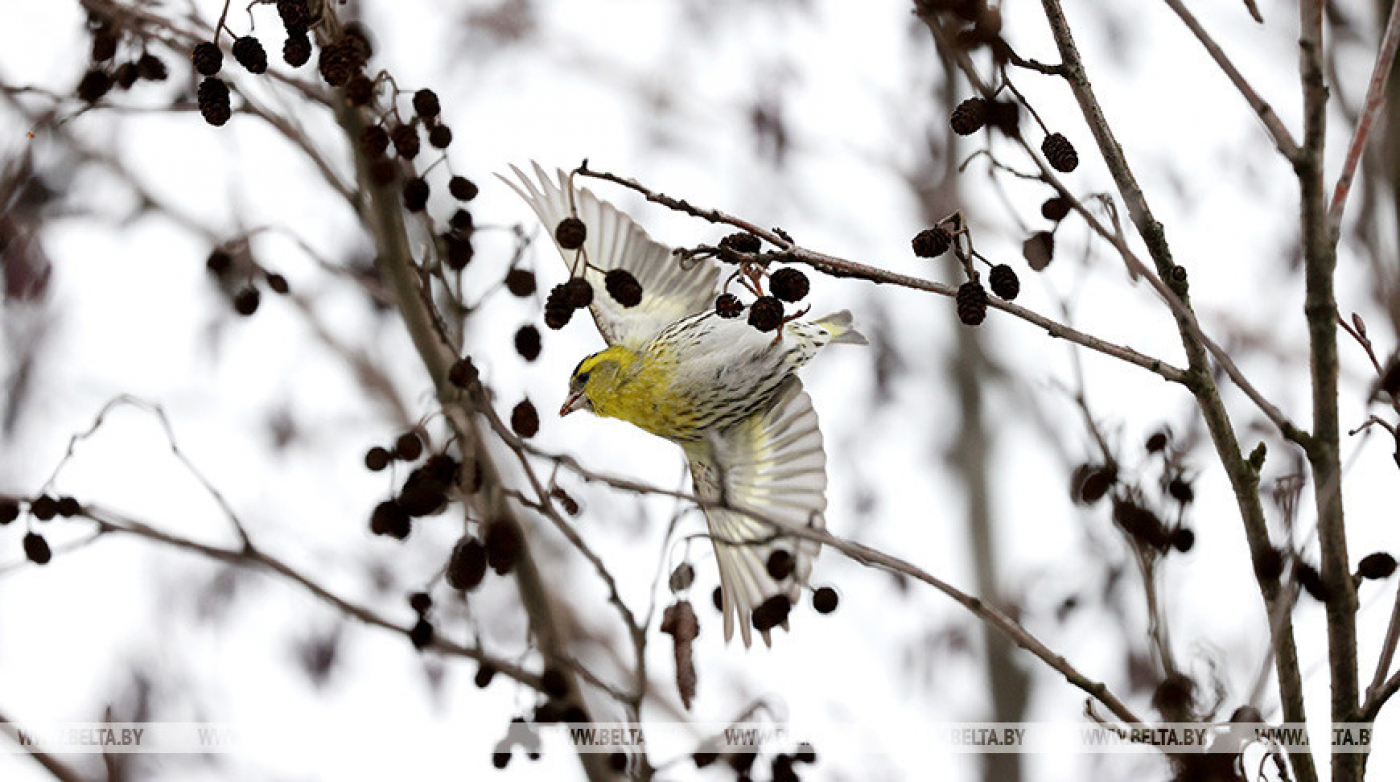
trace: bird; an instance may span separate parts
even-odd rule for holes
[[[696,496],[701,500],[718,567],[725,642],[731,641],[737,626],[746,649],[752,645],[751,625],[771,647],[770,627],[787,625],[787,615],[808,583],[819,543],[784,533],[768,520],[825,530],[826,455],[816,412],[796,372],[830,343],[869,344],[845,310],[815,320],[784,319],[776,334],[761,332],[742,317],[723,317],[717,310],[720,268],[711,258],[685,264],[622,211],[583,188],[576,188],[563,170],[550,175],[535,162],[533,178],[511,165],[515,178],[499,177],[524,199],[551,234],[566,217],[582,220],[586,232],[582,247],[570,251],[554,240],[566,265],[598,290],[588,308],[607,347],[582,359],[572,373],[560,416],[580,410],[625,421],[680,446],[688,463]],[[627,270],[641,286],[641,300],[626,307],[604,291],[607,271]]]

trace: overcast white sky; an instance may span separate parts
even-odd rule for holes
[[[451,165],[481,183],[477,225],[536,224],[494,174],[533,159],[549,167],[589,162],[694,201],[785,229],[806,246],[902,272],[951,281],[946,267],[913,258],[907,241],[921,226],[905,174],[938,116],[939,62],[905,2],[538,2],[530,40],[499,50],[464,28],[465,14],[488,3],[410,0],[364,4],[383,66],[407,89],[434,87],[455,134]],[[7,340],[45,317],[54,323],[25,420],[0,450],[0,489],[22,493],[38,486],[107,399],[128,392],[164,405],[183,450],[220,489],[265,546],[343,594],[408,620],[403,597],[437,570],[456,536],[451,524],[425,525],[404,545],[369,537],[363,520],[390,485],[361,466],[363,450],[397,434],[290,303],[266,294],[255,318],[235,319],[202,267],[210,245],[161,216],[131,216],[131,193],[101,174],[62,183],[72,202],[107,217],[53,220],[42,237],[56,274],[45,311],[4,311]],[[326,752],[251,752],[212,766],[170,765],[163,779],[476,779],[491,774],[490,748],[532,699],[503,680],[477,691],[471,663],[420,658],[403,639],[342,621],[332,610],[269,577],[248,576],[220,621],[195,620],[215,566],[133,540],[104,540],[39,568],[8,569],[20,556],[17,529],[0,529],[0,710],[21,721],[92,721],[123,689],[133,663],[156,677],[161,720],[410,725],[429,737],[419,751],[363,743]],[[1068,3],[1097,91],[1183,264],[1204,326],[1241,351],[1241,366],[1290,416],[1308,418],[1301,288],[1285,269],[1295,235],[1296,189],[1249,110],[1162,3]],[[824,758],[808,779],[977,779],[976,759],[882,736],[882,725],[989,719],[980,659],[947,646],[981,641],[976,623],[947,598],[824,552],[813,581],[841,589],[841,610],[824,618],[804,606],[771,650],[722,645],[719,618],[709,605],[714,563],[697,546],[700,686],[695,719],[725,721],[756,696],[769,698],[795,720],[850,725],[871,752]],[[899,357],[890,403],[875,404],[874,349],[834,348],[804,373],[828,441],[832,530],[899,555],[964,588],[973,585],[960,491],[944,457],[958,421],[946,364],[956,322],[946,299],[814,276],[813,312],[847,308]],[[1088,675],[1126,693],[1125,640],[1143,638],[1143,613],[1133,576],[1122,589],[1129,625],[1096,604],[1107,562],[1129,562],[1104,513],[1071,506],[1067,469],[1094,451],[1064,388],[1075,381],[1069,346],[996,314],[984,326],[987,345],[1012,380],[989,391],[986,409],[996,437],[993,485],[1006,595],[1020,603],[1025,625]],[[264,224],[292,231],[334,264],[365,257],[365,241],[349,212],[278,137],[246,116],[213,130],[192,113],[98,112],[72,121],[76,133],[120,157],[149,191],[224,235]],[[1057,262],[1036,276],[1018,258],[1027,230],[1040,230],[1043,188],[1006,179],[1001,194],[972,162],[963,201],[981,252],[1022,272],[1024,305],[1055,317],[1066,301],[1076,327],[1183,364],[1170,317],[1073,219],[1059,229]],[[1226,714],[1246,698],[1268,642],[1234,504],[1208,450],[1197,450],[1196,550],[1169,560],[1163,586],[1177,656],[1192,673],[1222,678]],[[179,466],[152,417],[126,409],[80,448],[56,487],[204,541],[231,542],[215,504]],[[254,246],[261,262],[284,273],[325,324],[385,368],[419,417],[432,411],[432,394],[398,321],[366,313],[358,293],[285,238],[269,237]],[[601,343],[584,319],[546,337],[542,359],[527,366],[510,351],[511,333],[539,317],[538,303],[494,295],[475,319],[471,345],[504,411],[526,394],[544,411],[557,410],[571,366]],[[0,0],[0,80],[68,92],[86,67],[86,42],[76,4]],[[674,502],[609,493],[572,482],[585,507],[579,529],[613,567],[625,600],[645,610]],[[1251,23],[1241,3],[1199,3],[1198,13],[1291,128],[1298,126],[1294,15],[1287,3],[1263,2],[1267,25]],[[1084,354],[1089,404],[1126,455],[1164,422],[1184,433],[1195,412],[1186,395],[1146,372]],[[680,488],[683,465],[673,447],[614,421],[546,416],[538,442],[612,472]],[[1394,467],[1382,438],[1346,442],[1352,555],[1397,548],[1390,499]],[[1072,138],[1084,164],[1066,180],[1081,194],[1113,191],[1067,89],[1050,78],[1018,73],[1016,81],[1050,127]],[[1031,781],[1167,775],[1161,763],[1065,754],[1027,759]],[[618,633],[597,580],[549,534],[539,544],[593,628]],[[1328,698],[1322,609],[1305,603],[1295,617],[1310,706],[1322,714]],[[786,166],[777,169],[756,154],[747,119],[750,105],[779,94],[792,139]],[[714,240],[717,230],[595,184],[668,245]],[[1027,720],[1081,720],[1080,693],[1023,654],[1035,682]],[[1365,264],[1344,247],[1339,277],[1341,309],[1365,315],[1381,351],[1395,338],[1372,304]],[[341,656],[327,686],[315,690],[295,666],[295,644],[343,625]],[[1361,591],[1362,671],[1368,680],[1394,587],[1368,585]],[[1007,36],[1024,56],[1056,57],[1037,6],[1006,9]],[[0,107],[0,160],[33,150],[41,169],[56,162],[54,147]],[[1368,368],[1362,353],[1344,341],[1343,426],[1363,421]],[[469,289],[488,291],[509,261],[508,233],[482,231]],[[574,779],[578,766],[566,747],[548,747],[537,764],[515,757],[510,779]],[[1337,95],[1354,106],[1370,70],[1370,38],[1346,46]],[[174,62],[172,84],[115,95],[118,106],[163,106],[187,72]],[[335,128],[319,112],[294,109],[318,141],[349,169]],[[1226,389],[1245,447],[1267,434],[1244,399]],[[1379,780],[1400,761],[1386,743],[1395,718],[1383,715],[1370,771]],[[45,779],[26,758],[0,752],[0,779]],[[479,615],[508,617],[509,590],[499,583],[480,596]],[[289,448],[273,450],[268,419],[286,412],[299,431]],[[482,629],[509,657],[520,653],[518,624]],[[527,256],[550,285],[565,276],[550,247]],[[274,59],[282,36],[270,7],[254,13]],[[1054,607],[1081,592],[1094,606],[1058,624]],[[668,638],[651,644],[652,670],[672,670]],[[1315,552],[1306,499],[1297,544]],[[1276,446],[1265,481],[1289,469]],[[1346,145],[1338,133],[1328,151],[1332,172]],[[451,632],[471,637],[457,606]],[[209,21],[221,4],[195,0]],[[681,763],[665,779],[696,776]],[[1272,688],[1260,706],[1274,720]]]

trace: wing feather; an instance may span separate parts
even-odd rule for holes
[[[593,195],[590,190],[574,188],[573,207],[588,230],[582,250],[592,266],[583,274],[596,291],[590,310],[606,342],[639,351],[646,341],[671,323],[710,307],[716,294],[719,270],[713,261],[705,260],[684,270],[669,248],[655,241],[627,215]],[[533,164],[534,178],[512,165],[516,180],[499,177],[529,204],[553,239],[554,228],[571,213],[568,174],[557,170],[552,178],[541,166]],[[614,269],[626,269],[638,280],[643,292],[641,302],[631,309],[621,306],[605,292],[604,272]],[[583,266],[577,252],[558,248],[569,269]]]
[[[822,437],[811,401],[795,376],[784,382],[768,409],[720,432],[716,436],[685,446],[698,496],[711,500],[725,499],[734,508],[749,509],[764,516],[798,526],[824,527],[826,476]],[[751,616],[754,609],[775,594],[786,594],[795,606],[809,577],[819,544],[784,535],[773,526],[736,511],[712,508],[705,511],[715,549],[721,581],[725,639],[732,638],[736,621],[746,647],[751,644]],[[772,552],[781,548],[795,556],[794,573],[779,583],[769,576],[766,565]]]

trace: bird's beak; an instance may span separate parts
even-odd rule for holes
[[[587,403],[582,389],[569,395],[561,407],[559,413],[561,417],[565,416],[577,410],[583,409]]]

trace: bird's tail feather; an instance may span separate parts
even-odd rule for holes
[[[833,343],[868,345],[869,341],[864,335],[853,327],[853,317],[849,310],[841,310],[813,321],[814,324],[820,326],[831,335]]]

